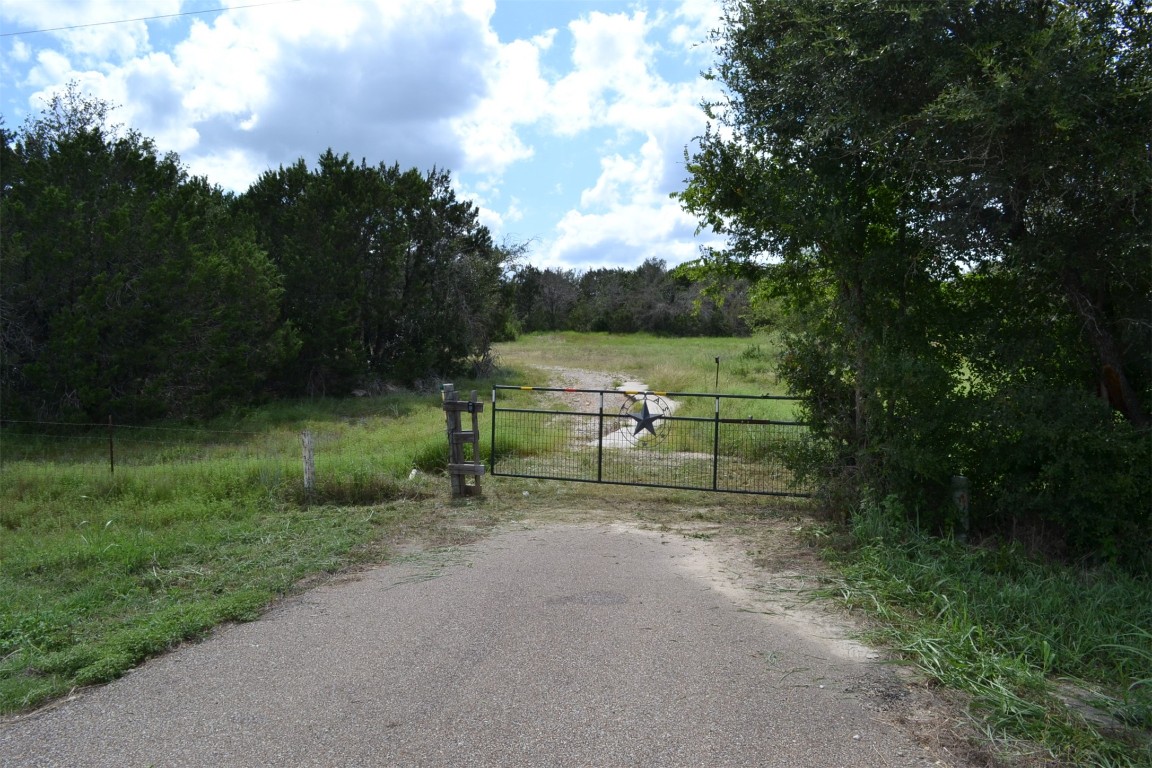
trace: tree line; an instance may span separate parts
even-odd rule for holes
[[[715,123],[688,157],[690,177],[680,201],[728,239],[727,249],[706,255],[693,267],[698,275],[754,275],[758,292],[778,297],[785,343],[781,375],[803,399],[817,439],[797,467],[820,477],[843,508],[879,503],[939,532],[1034,534],[1073,555],[1088,553],[1147,566],[1152,545],[1152,185],[1152,13],[1146,3],[1115,0],[924,0],[866,3],[849,0],[729,0],[714,39],[720,59],[710,75],[726,94],[705,109]],[[964,519],[951,496],[954,475],[970,482],[971,519]]]
[[[649,259],[635,269],[601,268],[584,271],[518,266],[508,275],[506,293],[511,316],[508,337],[523,332],[562,331],[625,333],[641,332],[669,336],[737,336],[750,334],[754,325],[746,280],[727,281],[721,291],[706,290],[704,284],[678,269],[671,269],[661,260]]]
[[[161,154],[148,137],[109,122],[110,105],[86,96],[73,83],[15,132],[0,126],[0,392],[5,418],[145,421],[163,418],[200,418],[266,398],[344,394],[390,382],[410,384],[420,379],[459,374],[485,358],[492,342],[530,331],[568,329],[687,334],[744,332],[742,291],[734,289],[727,303],[718,303],[653,260],[634,270],[541,270],[522,262],[526,246],[495,243],[473,204],[455,197],[449,172],[366,164],[328,150],[311,166],[303,160],[265,172],[241,195],[230,194],[186,172],[175,154]]]

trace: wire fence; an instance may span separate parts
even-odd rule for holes
[[[0,425],[0,474],[26,483],[41,477],[46,479],[83,478],[105,482],[130,479],[154,482],[206,472],[252,479],[270,486],[300,475],[300,442],[285,434],[149,426],[4,420]]]
[[[807,496],[811,490],[796,481],[786,466],[786,457],[805,438],[806,426],[792,418],[796,400],[780,397],[497,386],[493,391],[489,464],[492,475],[787,496]],[[413,457],[391,456],[404,466],[387,466],[390,442],[380,438],[350,437],[346,430],[305,432],[283,429],[252,431],[130,425],[4,420],[0,422],[0,488],[23,495],[39,487],[95,483],[106,487],[126,483],[170,489],[212,486],[227,494],[242,487],[289,493],[303,500],[366,503],[416,492],[401,482],[411,471]],[[365,424],[365,432],[387,432]]]

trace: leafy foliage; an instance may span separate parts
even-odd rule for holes
[[[890,497],[881,502],[867,500],[850,526],[858,545],[852,552],[837,556],[842,573],[833,590],[847,603],[880,616],[884,624],[874,633],[937,681],[970,694],[970,706],[995,733],[1026,739],[1041,746],[1062,765],[1147,765],[1152,690],[1146,683],[1152,671],[1152,636],[1144,629],[1152,620],[1148,581],[1109,567],[1062,566],[1033,558],[1017,544],[970,548],[952,539],[930,538],[910,527],[897,499]],[[1086,719],[1080,715],[1091,706],[1096,716]],[[1068,699],[1078,700],[1078,709],[1068,707]]]
[[[526,333],[563,330],[620,333],[642,332],[673,336],[714,336],[747,335],[750,330],[744,316],[748,312],[747,282],[727,281],[715,290],[709,292],[695,276],[668,269],[663,261],[650,259],[635,269],[594,269],[583,272],[550,268],[541,270],[530,265],[515,270],[508,281],[518,330]]]
[[[494,245],[473,204],[456,200],[447,171],[401,171],[398,166],[357,164],[328,150],[311,172],[303,161],[263,174],[245,195],[241,203],[254,222],[261,243],[285,277],[284,312],[301,336],[300,354],[279,374],[280,389],[290,393],[345,394],[367,376],[410,381],[431,372],[457,372],[469,357],[485,352],[495,330],[499,280],[508,252]]]
[[[0,389],[7,417],[102,420],[113,414],[119,423],[210,415],[275,393],[345,394],[354,388],[458,372],[474,360],[485,360],[491,342],[509,321],[500,301],[502,270],[518,248],[494,245],[473,204],[456,199],[447,171],[401,171],[398,166],[356,164],[328,150],[312,172],[303,161],[266,174],[239,200],[186,173],[175,155],[160,156],[149,138],[107,124],[109,106],[71,87],[14,134],[1,129],[0,258]]]
[[[2,321],[0,382],[8,414],[51,418],[76,415],[98,420],[113,412],[122,420],[205,414],[252,398],[262,385],[263,373],[292,350],[292,337],[279,320],[280,277],[253,240],[252,233],[234,222],[227,196],[201,179],[189,179],[174,156],[159,157],[152,143],[135,132],[119,132],[105,124],[107,106],[82,96],[74,87],[55,97],[46,113],[3,140],[0,248],[4,278],[0,292]]]
[[[951,474],[972,474],[976,520],[982,532],[1010,531],[1021,524],[1047,526],[1079,554],[1094,553],[1140,566],[1152,534],[1149,413],[1152,395],[1152,264],[1148,262],[1152,169],[1147,150],[1146,95],[1152,87],[1152,14],[1143,3],[1072,1],[1048,3],[992,2],[968,6],[942,1],[862,5],[846,0],[737,0],[726,5],[724,24],[714,35],[721,59],[712,77],[724,83],[727,96],[705,108],[715,123],[688,159],[691,177],[681,203],[729,238],[729,251],[703,256],[698,272],[758,275],[757,296],[784,303],[786,341],[782,373],[805,402],[820,441],[800,469],[822,475],[850,505],[866,490],[897,496],[910,513],[944,531],[958,526],[947,491]],[[1093,398],[1099,388],[1115,410],[1115,418]]]

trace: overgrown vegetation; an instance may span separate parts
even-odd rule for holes
[[[446,460],[442,413],[437,395],[398,393],[376,397],[279,402],[190,429],[184,425],[132,430],[117,440],[117,470],[110,474],[104,428],[79,441],[76,429],[40,438],[3,429],[0,475],[0,712],[18,711],[67,693],[74,686],[113,679],[149,656],[205,633],[221,621],[253,619],[278,597],[355,564],[387,560],[401,543],[452,544],[467,540],[497,522],[525,516],[570,520],[586,515],[633,515],[656,526],[709,521],[709,536],[736,536],[753,552],[770,555],[777,544],[757,540],[764,514],[774,514],[760,499],[486,477],[484,499],[452,503],[442,477],[411,476],[413,469],[435,474]],[[866,505],[852,520],[852,546],[829,550],[840,573],[830,583],[832,594],[876,618],[870,638],[914,662],[934,681],[969,693],[973,716],[995,744],[1027,765],[1142,766],[1151,763],[1152,583],[1109,566],[1067,565],[1034,557],[1020,544],[990,540],[978,546],[924,535],[894,497]],[[593,359],[610,373],[645,379],[652,387],[691,390],[715,383],[715,357],[721,357],[721,390],[759,395],[765,371],[755,370],[775,348],[773,338],[672,340],[655,337],[565,333],[536,335],[499,346],[507,383],[541,383],[545,366],[583,367]],[[316,434],[317,488],[306,496],[300,482],[300,431],[305,428]],[[829,542],[839,529],[809,520],[797,501],[787,511],[817,544]],[[530,452],[540,446],[503,444],[496,450]],[[460,390],[486,389],[483,383],[458,382]]]
[[[726,92],[705,110],[715,123],[691,153],[683,205],[729,239],[729,247],[681,270],[696,277],[752,279],[758,317],[783,331],[780,376],[803,399],[818,442],[796,468],[820,479],[832,511],[851,511],[865,496],[894,497],[927,530],[942,534],[971,523],[973,533],[1031,537],[1053,554],[1116,563],[1136,574],[1152,570],[1152,260],[1152,159],[1148,156],[1148,94],[1152,88],[1152,11],[1142,2],[906,2],[863,4],[849,0],[730,0],[714,38],[719,60],[712,76]],[[948,489],[957,474],[970,480],[971,518],[961,521]]]
[[[970,695],[972,713],[1009,755],[1040,749],[1064,766],[1152,766],[1152,585],[1112,567],[1063,566],[1032,557],[1019,545],[969,546],[951,538],[928,537],[908,524],[906,514],[894,498],[866,504],[851,522],[855,547],[832,557],[841,571],[830,593],[877,618],[870,640],[892,648],[941,684]],[[1043,753],[1030,755],[1047,765]]]
[[[449,173],[356,163],[334,152],[267,173],[239,198],[192,177],[141,134],[109,125],[107,106],[70,89],[15,133],[0,128],[0,391],[6,419],[144,423],[215,416],[271,399],[308,394],[228,421],[231,438],[209,444],[162,442],[168,463],[146,449],[120,456],[133,471],[104,474],[98,447],[52,443],[47,457],[21,457],[19,425],[5,425],[0,494],[0,708],[27,708],[78,685],[110,679],[149,655],[229,619],[246,619],[305,577],[376,557],[405,532],[435,530],[457,510],[430,500],[409,473],[443,466],[442,419],[434,397],[390,396],[335,403],[320,395],[369,394],[492,366],[492,342],[536,330],[513,345],[520,363],[603,369],[668,390],[801,395],[815,439],[792,457],[796,470],[820,481],[826,511],[851,520],[858,547],[844,561],[843,598],[878,612],[886,639],[943,683],[967,690],[991,732],[1039,742],[1065,762],[1102,765],[1147,764],[1152,670],[1152,428],[1152,161],[1148,153],[1148,96],[1152,91],[1152,10],[1139,1],[856,2],[852,0],[729,0],[714,39],[724,96],[706,109],[715,123],[690,153],[684,204],[731,245],[670,273],[661,262],[581,274],[519,265],[520,245],[495,245],[472,204],[455,199]],[[307,494],[292,481],[296,442],[300,429],[319,421],[341,440],[321,447],[318,486]],[[572,330],[734,335],[771,326],[773,337],[689,339],[574,334]],[[1103,718],[1086,721],[1052,696],[1062,678]],[[949,492],[957,474],[971,486],[968,517]],[[540,446],[502,444],[496,451],[530,453]]]
[[[6,418],[103,421],[111,414],[122,423],[142,423],[161,418],[205,418],[272,397],[381,391],[386,384],[464,372],[485,354],[503,309],[498,300],[502,273],[517,249],[494,245],[473,204],[456,199],[448,172],[358,164],[329,150],[311,171],[303,160],[260,177],[243,196],[228,195],[201,178],[190,178],[174,154],[160,156],[152,140],[109,123],[109,105],[87,97],[73,84],[15,132],[0,128],[0,271],[0,390]]]
[[[708,392],[717,391],[729,394],[786,394],[783,382],[763,364],[767,357],[774,366],[779,344],[773,334],[762,333],[747,337],[712,337],[666,338],[648,334],[621,335],[604,333],[557,332],[528,334],[511,343],[500,343],[494,347],[502,362],[519,369],[561,366],[605,372],[620,378],[617,385],[627,378],[636,378],[654,389],[664,391]],[[534,384],[539,382],[514,380],[507,383]]]
[[[593,269],[584,272],[554,268],[539,269],[529,264],[517,266],[507,279],[503,292],[510,311],[504,339],[513,338],[521,333],[564,331],[626,333],[648,333],[669,336],[743,336],[751,333],[747,281],[729,281],[717,290],[707,291],[701,283],[657,260],[648,260],[634,269]]]
[[[297,588],[302,580],[386,557],[393,542],[414,538],[431,544],[454,543],[462,534],[450,524],[469,515],[438,498],[439,484],[411,474],[414,454],[443,442],[443,417],[438,397],[403,394],[384,398],[286,403],[198,428],[122,429],[116,440],[117,466],[110,471],[106,432],[59,428],[49,436],[26,435],[9,424],[0,435],[0,529],[4,554],[0,561],[0,713],[28,708],[80,686],[114,679],[144,659],[184,640],[199,637],[222,621],[254,619],[276,598]],[[300,430],[307,428],[317,435],[315,489],[305,493],[300,472]]]
[[[344,395],[440,377],[491,373],[490,343],[535,330],[575,329],[689,335],[746,333],[744,286],[733,285],[722,302],[705,295],[690,279],[676,276],[654,259],[633,270],[543,271],[521,261],[524,246],[494,243],[474,204],[456,197],[450,172],[368,164],[328,150],[311,166],[303,159],[263,174],[241,196],[226,194],[203,178],[190,178],[174,153],[161,156],[151,139],[109,122],[110,107],[72,84],[14,132],[0,127],[0,271],[0,390],[6,418],[57,420],[143,423],[160,418],[210,418],[231,408],[282,397]]]

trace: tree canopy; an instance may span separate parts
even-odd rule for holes
[[[301,338],[301,350],[281,380],[287,392],[344,394],[365,374],[385,380],[409,380],[432,373],[450,374],[469,358],[485,352],[491,340],[503,265],[510,253],[493,243],[488,229],[479,223],[476,206],[456,199],[447,171],[402,170],[397,166],[358,164],[329,150],[320,157],[314,172],[302,161],[261,175],[239,202],[256,227],[259,240],[285,278],[285,313]]]
[[[0,251],[0,326],[0,384],[7,416],[105,418],[112,412],[124,420],[205,414],[249,398],[272,368],[292,352],[292,335],[280,321],[281,278],[254,240],[252,231],[233,220],[228,197],[202,179],[188,177],[175,156],[159,156],[150,139],[106,125],[107,105],[83,96],[73,87],[53,99],[45,113],[3,140]]]
[[[732,0],[714,37],[720,60],[712,76],[725,87],[725,97],[705,107],[713,125],[687,159],[691,175],[681,203],[730,239],[728,250],[701,259],[709,270],[759,274],[763,289],[782,297],[794,313],[782,369],[805,401],[824,449],[809,465],[858,501],[862,494],[894,494],[910,509],[954,527],[947,491],[952,474],[973,479],[976,523],[990,529],[1040,520],[1086,548],[1114,547],[1150,532],[1148,411],[1152,401],[1152,170],[1149,127],[1152,80],[1152,15],[1144,3],[1097,0],[992,0],[970,4],[941,0],[871,3],[848,0]]]
[[[528,332],[566,330],[620,333],[644,332],[672,336],[736,336],[749,334],[747,283],[740,280],[725,281],[722,287],[707,293],[700,283],[677,269],[669,270],[663,260],[649,259],[634,269],[600,268],[583,271],[550,268],[542,269],[529,265],[515,268],[508,281],[508,300],[512,307],[514,330]]]
[[[266,173],[239,199],[187,174],[176,155],[160,155],[149,138],[108,124],[109,105],[84,96],[74,84],[18,130],[0,135],[0,260],[0,389],[6,418],[79,418],[126,421],[205,416],[273,394],[343,395],[360,386],[456,373],[486,351],[502,315],[498,304],[504,267],[515,249],[494,245],[473,204],[455,198],[449,173],[356,163],[329,150],[311,171],[304,161]]]

